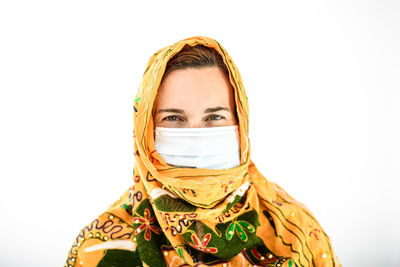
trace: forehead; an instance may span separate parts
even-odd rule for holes
[[[171,71],[163,80],[158,91],[156,102],[158,107],[166,105],[191,106],[191,105],[196,107],[200,106],[219,105],[223,104],[227,105],[233,98],[233,88],[228,79],[222,70],[215,66],[216,67],[190,68]]]

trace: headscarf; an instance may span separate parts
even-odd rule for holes
[[[269,181],[260,173],[250,158],[248,100],[243,86],[241,77],[232,59],[221,45],[213,39],[199,36],[182,40],[155,53],[150,59],[145,70],[134,104],[134,143],[135,163],[133,175],[134,184],[110,208],[82,230],[76,239],[69,253],[66,266],[136,266],[246,266],[250,265],[265,266],[341,266],[334,253],[329,238],[308,209],[302,204],[295,200],[276,184]],[[221,170],[174,167],[165,163],[155,149],[154,130],[152,111],[158,89],[169,60],[186,45],[194,46],[201,45],[215,49],[221,56],[229,72],[229,79],[233,87],[238,121],[241,166]]]

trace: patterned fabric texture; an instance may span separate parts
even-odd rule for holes
[[[206,37],[197,36],[185,39],[158,51],[150,58],[134,103],[134,142],[135,162],[132,186],[105,212],[81,230],[69,252],[65,266],[340,266],[332,248],[329,238],[308,209],[302,204],[295,200],[276,184],[269,181],[259,172],[250,158],[248,103],[240,75],[234,63],[223,47],[217,41]],[[222,57],[229,71],[229,79],[233,86],[238,117],[241,165],[235,168],[222,170],[179,168],[166,164],[155,149],[152,110],[158,88],[169,59],[182,49],[187,44],[192,46],[201,45],[214,48]]]

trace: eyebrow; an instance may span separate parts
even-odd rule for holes
[[[157,114],[164,112],[177,113],[183,114],[185,113],[184,110],[172,108],[169,108],[165,109],[159,109],[157,112]]]
[[[228,111],[229,113],[230,109],[226,107],[216,106],[218,107],[208,108],[203,112],[206,113],[210,113],[220,111],[222,110],[227,111]]]
[[[183,114],[185,113],[185,111],[181,109],[171,108],[167,108],[165,109],[159,109],[157,112],[157,114],[164,112],[176,113]],[[210,113],[220,111],[222,110],[227,111],[228,111],[229,113],[230,109],[226,107],[217,106],[217,107],[208,108],[203,112],[206,113]]]

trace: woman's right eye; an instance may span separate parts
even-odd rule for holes
[[[181,121],[181,118],[177,116],[173,115],[169,116],[168,116],[163,119],[163,120],[170,121]]]

